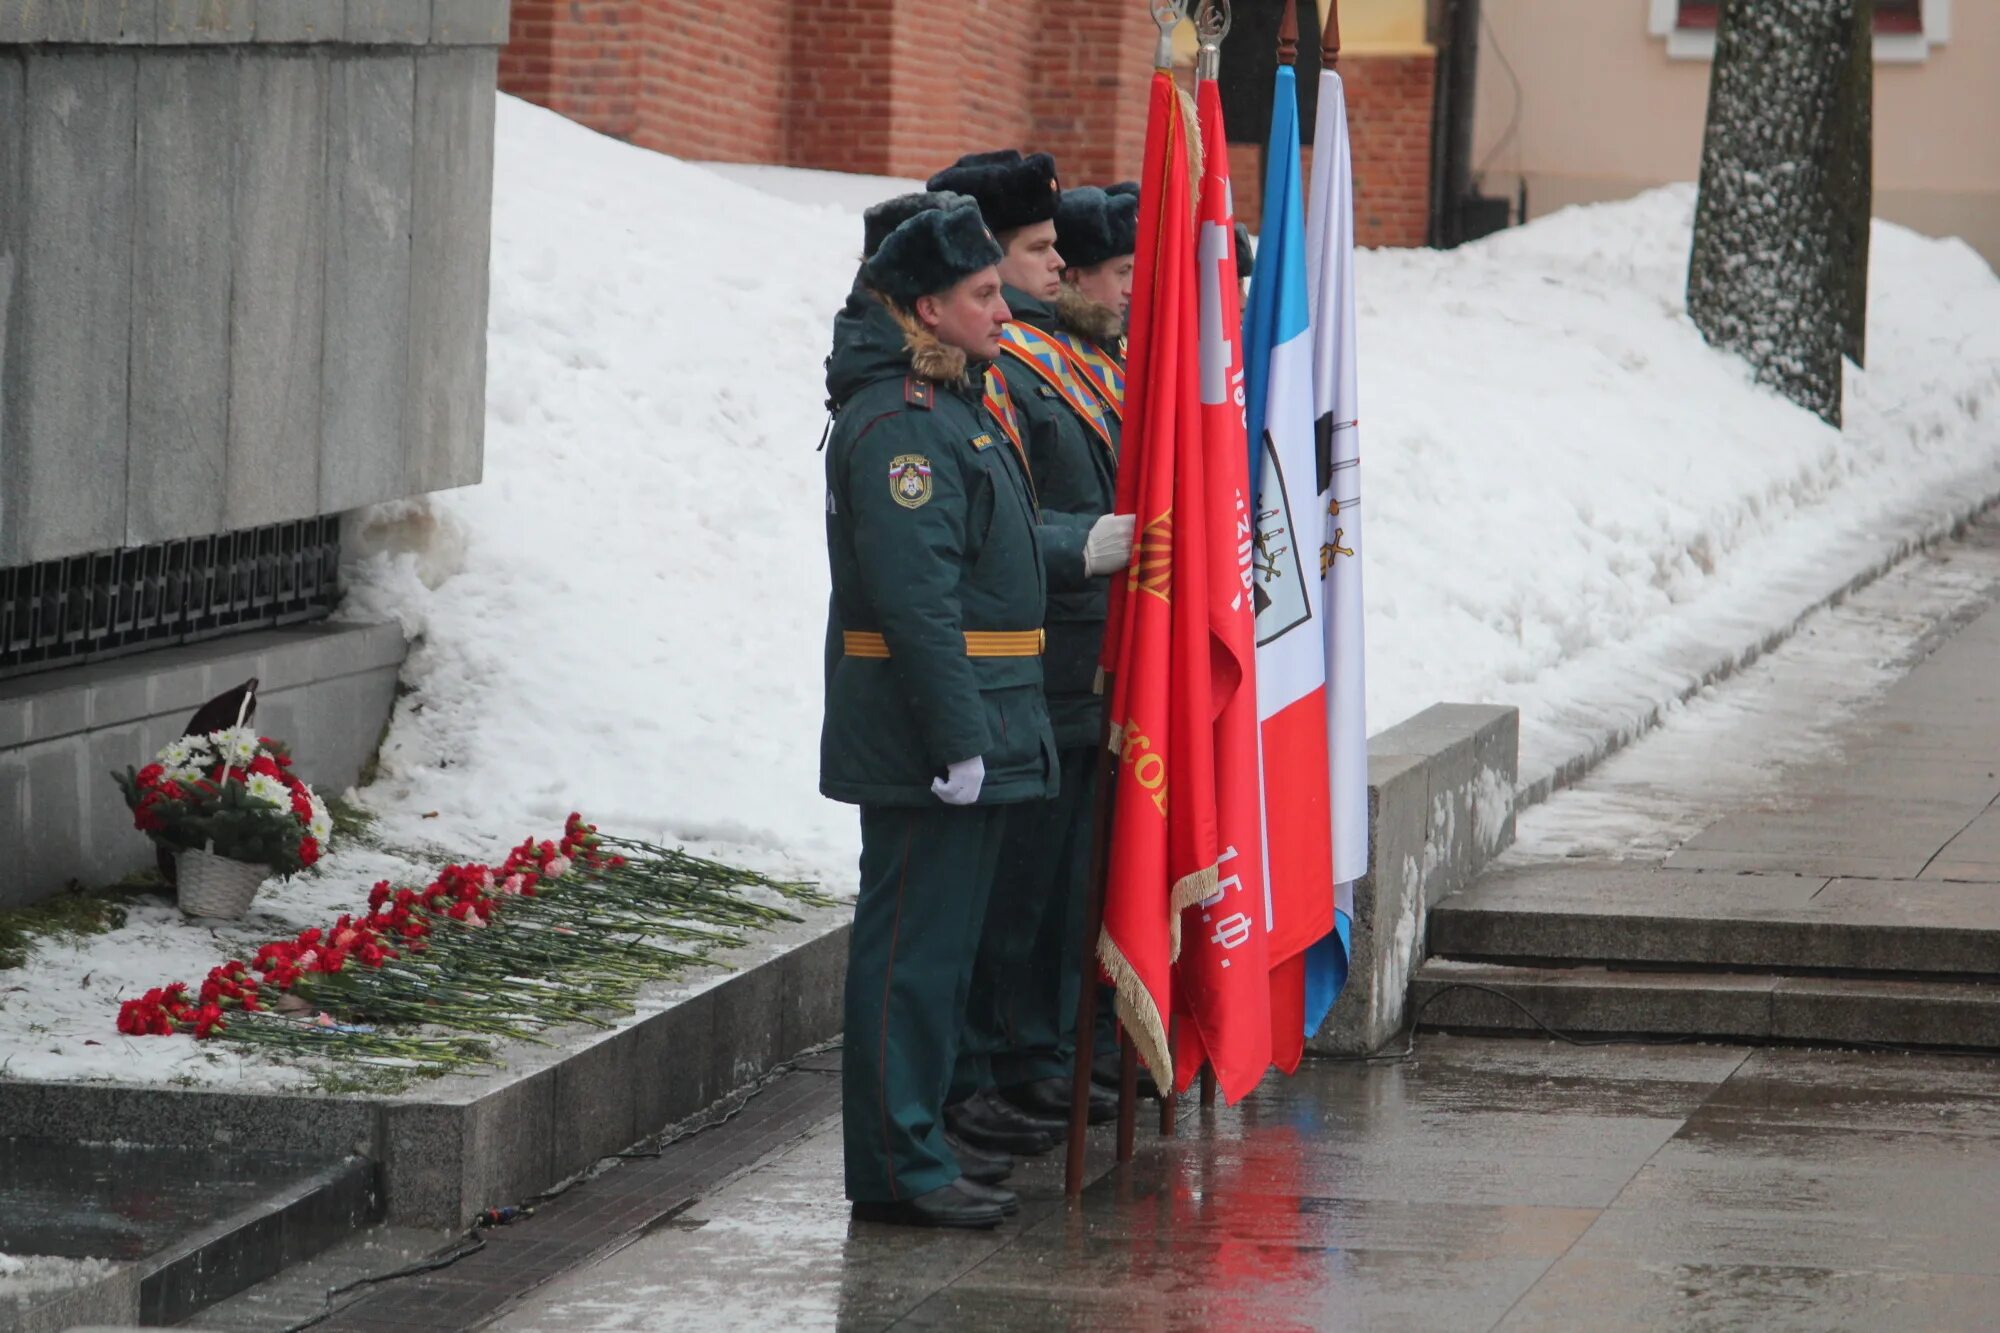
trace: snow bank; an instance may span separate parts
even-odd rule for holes
[[[1695,190],[1679,185],[1621,203],[1572,209],[1453,252],[1379,251],[1359,260],[1361,390],[1372,730],[1439,699],[1517,703],[1523,710],[1523,777],[1530,777],[1675,696],[1722,654],[1753,645],[1915,533],[2000,485],[2000,282],[1970,248],[1877,222],[1872,241],[1869,370],[1848,370],[1844,432],[1752,384],[1746,364],[1708,349],[1682,310]]]
[[[821,360],[859,245],[853,182],[821,173],[714,172],[601,138],[538,109],[503,98],[496,197],[487,482],[428,500],[421,548],[457,573],[405,556],[368,559],[352,571],[361,613],[398,615],[421,639],[370,804],[392,822],[440,809],[428,830],[477,833],[479,843],[579,805],[611,823],[846,881],[856,840],[851,812],[816,796],[819,659],[826,581],[821,530]],[[1720,616],[1759,626],[1782,623],[1805,606],[1799,571],[1859,568],[1860,540],[1994,482],[2000,443],[2000,283],[1968,248],[1877,225],[1869,371],[1852,375],[1845,434],[1752,384],[1743,363],[1708,350],[1680,308],[1694,192],[1684,187],[1562,214],[1456,252],[1372,251],[1359,264],[1372,723],[1378,729],[1438,699],[1518,702],[1529,738],[1558,718],[1585,731],[1593,698],[1663,700],[1687,678],[1660,665],[1661,633]]]
[[[481,857],[579,807],[609,827],[849,888],[858,840],[853,812],[816,795],[824,604],[821,359],[858,255],[860,200],[850,181],[739,172],[749,183],[603,138],[537,108],[502,98],[496,178],[486,482],[375,512],[351,543],[352,615],[398,617],[416,640],[376,782],[359,796],[392,844]],[[1520,704],[1528,774],[1679,693],[1717,652],[1757,642],[1922,526],[2000,488],[2000,281],[1964,246],[1876,226],[1868,372],[1851,374],[1844,434],[1753,385],[1743,363],[1708,350],[1680,310],[1693,192],[1677,187],[1619,204],[1572,210],[1455,252],[1373,252],[1361,255],[1361,384],[1372,729],[1442,699]],[[324,879],[272,896],[264,920],[214,934],[149,907],[115,935],[45,948],[0,1007],[0,1028],[32,1031],[9,1067],[13,1075],[230,1081],[286,1078],[177,1038],[127,1042],[110,1030],[117,997],[166,979],[196,979],[258,929],[269,935],[360,900],[383,858],[335,856]]]
[[[503,98],[496,203],[487,482],[430,499],[417,541],[428,557],[376,556],[352,570],[360,613],[398,615],[421,639],[370,804],[392,824],[440,809],[429,829],[492,836],[579,805],[611,823],[846,883],[857,841],[852,813],[816,796],[819,658],[826,581],[821,530],[821,359],[859,244],[854,183],[821,173],[713,172],[596,136],[543,111]],[[1571,747],[1687,686],[1687,651],[1758,637],[1864,566],[1877,546],[2000,479],[2000,283],[1967,247],[1877,225],[1869,371],[1852,375],[1845,434],[1752,384],[1743,363],[1707,349],[1680,309],[1694,192],[1684,187],[1553,217],[1455,252],[1371,251],[1359,261],[1371,719],[1377,730],[1439,699],[1519,703],[1531,757]]]

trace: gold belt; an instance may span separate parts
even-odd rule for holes
[[[1044,653],[1045,633],[1040,629],[1015,631],[964,631],[966,655],[970,657],[1037,657]],[[886,641],[881,633],[865,631],[842,631],[844,655],[858,658],[887,659],[891,655]]]

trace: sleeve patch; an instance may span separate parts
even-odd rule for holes
[[[930,463],[925,456],[914,454],[896,456],[889,464],[888,477],[891,496],[897,504],[909,509],[921,508],[932,498],[933,489]]]

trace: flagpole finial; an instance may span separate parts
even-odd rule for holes
[[[1171,70],[1173,63],[1173,35],[1179,24],[1188,18],[1188,0],[1152,0],[1150,7],[1151,14],[1160,34],[1155,53],[1155,67],[1159,70]]]
[[[1322,31],[1320,58],[1323,67],[1331,69],[1337,65],[1341,44],[1339,20],[1339,0],[1329,0],[1327,15]]]
[[[1214,81],[1219,78],[1220,62],[1220,46],[1232,27],[1233,16],[1229,0],[1201,0],[1201,6],[1195,17],[1198,46],[1196,76],[1198,80]]]
[[[1282,11],[1278,35],[1277,60],[1279,65],[1288,67],[1296,65],[1299,31],[1297,13],[1297,0],[1285,0]]]

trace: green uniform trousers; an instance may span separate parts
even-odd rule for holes
[[[858,1202],[889,1202],[910,1198],[949,1184],[962,1173],[944,1139],[942,1114],[960,1045],[979,939],[1009,814],[1005,806],[863,806],[860,811],[862,833],[861,882],[851,933],[845,992],[843,1054],[843,1133],[847,1197]]]
[[[949,1098],[954,1103],[986,1086],[1008,1086],[1072,1073],[1075,1007],[1080,985],[1083,922],[1089,873],[1097,749],[1089,746],[1061,750],[1061,787],[1055,799],[1012,806],[974,974],[965,1035]]]

